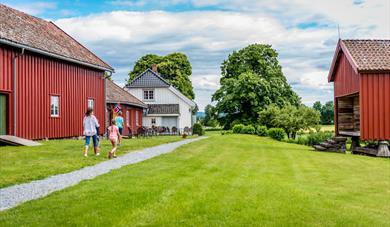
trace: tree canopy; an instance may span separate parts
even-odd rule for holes
[[[190,63],[186,55],[182,53],[173,53],[165,56],[161,56],[153,54],[148,54],[138,59],[133,68],[129,73],[129,77],[128,84],[135,78],[143,72],[154,64],[158,65],[158,71],[161,76],[170,83],[182,93],[186,96],[191,99],[195,99],[195,96],[190,78],[192,72],[192,68]]]
[[[203,120],[205,126],[216,127],[218,125],[217,118],[217,113],[215,107],[209,104],[205,107],[205,116]]]
[[[284,129],[287,134],[289,138],[291,137],[295,139],[296,134],[299,130],[304,129],[308,129],[318,124],[320,119],[320,113],[316,110],[312,108],[308,107],[304,105],[299,105],[298,107],[288,104],[281,108],[274,104],[271,104],[263,110],[259,112],[259,120],[260,124],[267,126],[269,128],[276,127]]]
[[[333,124],[334,120],[334,103],[333,101],[329,101],[322,105],[320,101],[318,101],[313,104],[313,108],[320,112],[321,116],[320,122],[322,123],[320,124],[328,125]]]
[[[300,99],[287,82],[283,74],[277,58],[278,54],[270,45],[260,44],[252,44],[238,51],[234,51],[221,65],[221,71],[222,77],[220,81],[221,87],[213,94],[213,101],[217,101],[216,110],[225,117],[219,119],[225,127],[230,127],[236,123],[252,124],[258,121],[258,114],[266,105],[273,104],[280,107],[290,104],[297,107],[300,103]]]

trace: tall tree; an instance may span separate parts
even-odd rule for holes
[[[234,123],[257,123],[258,113],[266,106],[273,103],[281,107],[287,104],[298,106],[301,100],[291,88],[283,74],[277,58],[278,54],[270,45],[258,44],[253,44],[238,51],[234,51],[221,65],[221,71],[222,77],[220,81],[221,87],[217,90],[213,96],[213,101],[217,101],[216,109],[219,113],[223,113],[224,118],[220,118],[223,125],[227,128],[231,127]]]
[[[195,95],[193,89],[192,83],[190,79],[192,72],[192,68],[190,63],[186,55],[182,53],[174,53],[164,56],[160,56],[153,54],[149,54],[142,57],[134,64],[133,70],[129,72],[129,78],[128,83],[129,83],[140,74],[150,67],[155,63],[158,67],[158,71],[162,77],[170,83],[181,92],[190,99],[194,99]]]

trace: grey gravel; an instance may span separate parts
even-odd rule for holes
[[[100,175],[107,173],[112,170],[120,168],[124,166],[140,162],[173,151],[180,146],[203,139],[208,137],[199,137],[197,138],[184,140],[177,142],[170,143],[157,146],[138,151],[131,152],[117,158],[102,162],[93,166],[86,167],[72,172],[51,176],[45,179],[29,182],[0,189],[0,211],[14,207],[25,202],[43,197],[53,192],[58,191],[77,184],[84,180],[92,179]]]

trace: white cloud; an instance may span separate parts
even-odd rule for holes
[[[250,1],[246,3],[236,0],[221,1],[217,0],[209,1],[192,0],[194,6],[221,5],[228,9],[238,8],[242,11],[201,11],[179,12],[152,11],[148,12],[116,11],[80,17],[63,19],[55,21],[59,26],[100,55],[104,59],[115,67],[117,72],[113,79],[122,84],[135,61],[140,57],[148,53],[165,54],[177,51],[186,53],[189,57],[193,67],[192,79],[201,110],[210,100],[210,94],[218,88],[220,65],[232,51],[242,48],[252,43],[270,43],[278,51],[283,71],[288,80],[302,97],[306,104],[316,100],[332,100],[331,87],[326,80],[329,66],[337,40],[337,24],[341,25],[342,38],[388,38],[390,30],[390,20],[384,20],[388,16],[386,12],[385,1],[375,0],[358,5],[345,1],[308,2],[299,0],[275,2],[271,1]],[[297,25],[304,22],[312,22],[316,25],[302,28]],[[184,0],[178,0],[181,4]]]

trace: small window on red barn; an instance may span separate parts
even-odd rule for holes
[[[59,96],[50,96],[50,113],[51,117],[59,117]]]
[[[87,103],[88,107],[89,108],[94,109],[94,99],[88,99],[88,105]]]
[[[126,125],[129,126],[130,126],[130,122],[129,124],[130,120],[130,115],[128,109],[126,112]]]

